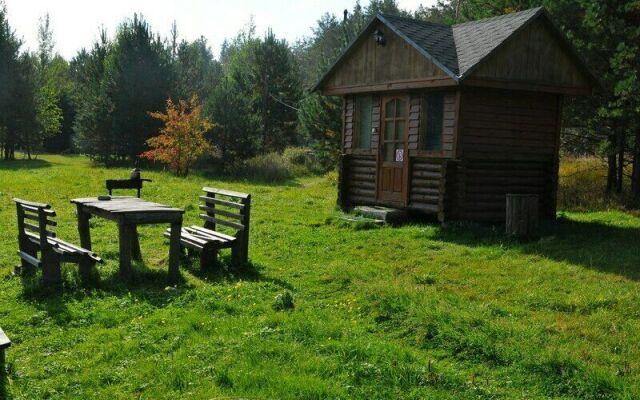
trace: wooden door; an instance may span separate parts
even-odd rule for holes
[[[383,98],[382,107],[382,118],[379,150],[378,157],[378,201],[406,207],[406,171],[408,158],[407,149],[408,112],[409,104],[408,96],[392,96]]]

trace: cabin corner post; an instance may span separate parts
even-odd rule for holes
[[[560,146],[561,142],[562,124],[562,114],[563,98],[561,95],[557,95],[557,103],[556,128],[557,130],[556,135],[555,152],[550,171],[551,179],[549,215],[545,215],[545,218],[552,220],[556,220],[557,208],[557,198],[559,183]]]
[[[340,209],[344,211],[350,210],[351,206],[348,195],[348,181],[347,183],[348,173],[349,155],[345,154],[341,154],[339,161],[338,174],[338,191],[337,204]]]

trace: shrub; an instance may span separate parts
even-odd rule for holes
[[[310,149],[302,147],[289,147],[284,150],[282,157],[288,165],[293,175],[300,176],[322,172],[322,169],[315,155]]]
[[[243,175],[248,178],[271,183],[286,181],[292,177],[292,175],[288,165],[280,154],[274,152],[254,157],[245,162],[243,170]]]
[[[288,290],[284,292],[279,294],[275,297],[274,302],[272,306],[274,310],[280,311],[293,309],[295,307],[294,303],[293,296]]]

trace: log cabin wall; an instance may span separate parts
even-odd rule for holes
[[[375,94],[372,98],[372,111],[371,120],[372,128],[370,148],[359,148],[355,132],[356,122],[355,96],[345,96],[344,107],[344,120],[342,152],[343,153],[340,171],[339,205],[344,208],[348,208],[354,205],[374,205],[376,201],[377,167],[377,153],[379,138],[381,98]]]
[[[444,178],[447,164],[442,161],[453,158],[456,129],[456,104],[458,93],[445,88],[443,99],[444,104],[443,117],[442,148],[438,151],[426,151],[421,144],[423,113],[427,111],[422,101],[427,91],[411,91],[410,96],[410,106],[408,118],[407,147],[409,156],[407,192],[408,207],[427,213],[437,214],[442,213],[449,194],[446,189],[447,183]],[[370,148],[359,148],[356,136],[355,95],[344,96],[343,159],[340,170],[339,204],[345,208],[355,205],[377,205],[376,192],[378,175],[377,170],[377,158],[379,143],[380,121],[382,94],[372,95],[372,131]]]
[[[560,119],[560,97],[556,94],[471,88],[467,88],[461,93],[460,130],[457,153],[461,162],[456,168],[456,200],[451,216],[460,219],[501,222],[505,217],[505,194],[510,193],[538,194],[540,198],[540,212],[542,219],[555,217]]]

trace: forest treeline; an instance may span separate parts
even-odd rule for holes
[[[204,37],[191,42],[180,39],[179,28],[174,25],[167,37],[156,34],[141,15],[134,15],[120,24],[114,36],[100,30],[99,39],[89,48],[80,50],[71,60],[65,60],[56,53],[48,16],[43,16],[38,27],[39,47],[33,52],[25,51],[22,41],[11,28],[5,7],[0,0],[0,154],[5,159],[13,159],[17,150],[29,157],[40,151],[82,153],[107,164],[124,160],[132,161],[147,149],[146,141],[160,132],[160,122],[148,113],[165,109],[167,99],[187,100],[196,95],[212,127],[206,136],[212,147],[205,161],[228,171],[234,170],[246,160],[258,155],[283,151],[291,145],[311,148],[325,167],[333,167],[339,151],[341,123],[339,98],[321,96],[308,90],[376,12],[402,15],[447,24],[452,24],[517,11],[543,5],[602,83],[594,96],[566,100],[563,117],[562,148],[563,153],[599,156],[608,166],[608,176],[603,178],[603,188],[612,194],[628,192],[631,203],[640,205],[640,0],[442,0],[432,7],[420,7],[416,10],[401,10],[394,0],[372,0],[339,16],[328,14],[320,16],[310,35],[290,44],[270,31],[259,34],[251,23],[234,37],[225,41],[219,55],[215,55]]]

